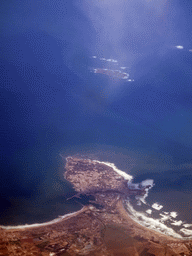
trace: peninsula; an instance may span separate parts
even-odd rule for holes
[[[133,220],[125,208],[124,203],[130,195],[145,195],[147,187],[140,186],[139,188],[135,189],[127,185],[133,177],[117,169],[113,164],[87,159],[82,159],[75,157],[67,157],[66,162],[64,175],[65,179],[69,181],[77,192],[76,197],[83,195],[91,195],[94,199],[89,201],[89,205],[85,206],[79,211],[59,217],[52,221],[40,224],[36,224],[11,227],[0,226],[0,255],[5,256],[29,255],[38,256],[76,256],[80,255],[95,256],[173,256],[179,255],[186,256],[192,255],[192,241],[172,237],[143,226]]]

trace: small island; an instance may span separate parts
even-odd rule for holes
[[[134,221],[124,207],[124,202],[129,196],[136,195],[145,195],[147,187],[140,186],[137,190],[128,185],[132,178],[131,176],[117,169],[114,164],[87,159],[83,159],[75,157],[67,157],[66,162],[64,176],[72,185],[77,193],[74,197],[79,197],[83,195],[91,196],[95,199],[89,201],[89,205],[84,206],[79,211],[59,217],[49,222],[38,224],[27,225],[12,227],[0,227],[0,255],[5,256],[29,255],[40,256],[76,256],[80,255],[95,256],[177,256],[187,256],[192,255],[192,241],[188,240],[180,239],[165,235],[161,233],[143,226]]]

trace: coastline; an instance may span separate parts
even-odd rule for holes
[[[114,164],[86,159],[81,159],[73,157],[67,157],[66,170],[64,174],[65,178],[71,183],[76,191],[78,197],[82,194],[94,196],[94,200],[87,206],[76,212],[66,214],[48,222],[27,225],[11,226],[0,226],[0,255],[25,255],[30,251],[32,256],[39,253],[43,256],[61,255],[65,252],[69,255],[84,255],[109,256],[118,254],[135,256],[142,255],[147,252],[151,255],[159,256],[164,255],[170,256],[183,255],[189,256],[192,255],[192,240],[181,237],[174,237],[144,226],[132,217],[125,208],[124,204],[128,196],[140,196],[144,197],[148,192],[149,186],[144,187],[140,185],[129,187],[128,183],[133,177],[117,169]],[[125,241],[124,246],[121,246],[122,241]]]
[[[47,222],[40,223],[28,224],[21,225],[15,226],[2,226],[1,224],[0,229],[9,230],[26,229],[36,228],[50,225],[61,222],[62,221],[67,219],[68,218],[74,217],[86,210],[87,207],[85,205],[83,208],[78,211],[66,214],[62,216],[59,216],[59,217]]]

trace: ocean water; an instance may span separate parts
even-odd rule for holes
[[[131,184],[135,189],[140,182],[143,186],[152,185],[144,197],[128,197],[124,204],[125,209],[127,209],[128,213],[134,220],[147,227],[153,229],[158,230],[163,233],[175,237],[182,238],[188,238],[192,236],[191,193],[190,186],[191,172],[190,168],[185,166],[182,170],[167,170],[159,172],[158,167],[162,166],[166,167],[166,163],[156,156],[147,154],[148,159],[143,159],[140,152],[134,152],[129,149],[126,150],[119,147],[91,144],[92,145],[74,146],[60,152],[55,159],[55,166],[52,165],[47,172],[48,176],[43,183],[36,187],[37,191],[30,196],[25,191],[31,191],[29,188],[18,192],[17,189],[15,194],[11,193],[7,195],[7,200],[8,204],[1,208],[1,225],[6,226],[15,226],[27,224],[42,223],[53,220],[60,216],[80,210],[83,205],[89,204],[90,197],[83,197],[79,199],[74,198],[69,200],[66,200],[76,194],[70,184],[64,180],[63,175],[64,173],[65,157],[72,155],[99,161],[114,163],[120,170],[133,176]],[[162,162],[159,166],[153,164],[153,162]],[[142,170],[141,166],[145,167]]]
[[[190,187],[191,174],[191,170],[183,169],[185,170],[173,171],[169,171],[163,172],[163,176],[158,173],[154,173],[146,174],[139,176],[134,179],[134,182],[143,182],[143,178],[152,178],[152,180],[147,179],[146,182],[153,181],[153,186],[148,192],[147,197],[143,198],[137,197],[128,198],[126,204],[125,202],[125,207],[134,219],[143,225],[147,227],[175,237],[181,238],[191,238],[192,236],[191,200],[192,195]]]
[[[86,3],[78,5],[78,1],[66,1],[66,6],[61,0],[55,4],[34,1],[32,7],[29,1],[22,5],[18,2],[15,7],[7,3],[2,3],[2,22],[0,58],[1,86],[0,144],[1,166],[0,193],[0,225],[13,225],[48,221],[60,215],[78,210],[82,207],[80,202],[65,200],[75,193],[71,185],[63,179],[64,163],[60,156],[78,155],[102,161],[112,162],[121,170],[133,176],[135,183],[152,179],[155,185],[151,188],[145,203],[138,199],[131,198],[131,210],[141,212],[140,219],[144,216],[159,219],[173,229],[182,229],[190,235],[191,209],[192,130],[192,111],[191,66],[192,62],[191,41],[191,17],[190,8],[184,4],[176,2],[170,4],[166,1],[158,1],[157,5],[150,1],[126,1],[118,1],[111,5],[111,1],[96,1],[91,5]],[[111,26],[111,21],[119,21],[115,23]],[[85,198],[84,203],[89,201]]]
[[[79,210],[85,204],[90,200],[86,198],[80,202],[76,200],[66,200],[76,193],[70,184],[64,180],[63,175],[65,162],[61,156],[77,155],[90,159],[114,163],[119,169],[133,176],[135,183],[145,180],[153,180],[154,184],[145,201],[132,197],[125,206],[131,215],[138,216],[135,220],[151,228],[158,228],[162,231],[175,236],[175,231],[179,236],[190,237],[191,233],[192,214],[191,209],[191,186],[192,182],[191,167],[190,141],[188,139],[189,128],[183,127],[183,123],[190,126],[190,113],[184,109],[176,110],[176,107],[172,108],[170,114],[170,105],[164,107],[165,100],[161,93],[165,91],[168,98],[173,105],[172,91],[164,87],[153,87],[149,85],[143,87],[138,81],[136,89],[134,84],[127,86],[127,81],[119,84],[107,78],[95,77],[95,73],[90,73],[90,83],[94,78],[94,83],[91,89],[86,85],[82,88],[82,81],[65,67],[65,74],[72,83],[70,90],[62,87],[58,83],[53,86],[41,88],[41,96],[36,92],[37,88],[24,88],[24,84],[16,90],[11,87],[4,90],[3,95],[4,112],[2,118],[4,124],[1,148],[2,160],[0,225],[20,225],[46,222],[65,214]],[[18,84],[23,84],[22,78],[17,76],[17,69],[7,62],[4,74],[16,79]],[[51,75],[45,71],[44,77],[52,79]],[[57,92],[50,106],[50,100],[57,88]],[[77,83],[81,88],[73,87],[73,83]],[[150,111],[151,103],[155,107]],[[159,107],[159,100],[163,107]],[[165,226],[172,230],[167,231]],[[178,136],[182,131],[182,137]],[[95,85],[99,84],[98,90]],[[107,88],[103,86],[107,83]],[[20,97],[21,93],[25,96]]]

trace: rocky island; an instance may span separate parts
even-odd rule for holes
[[[185,256],[192,255],[192,241],[175,238],[145,227],[134,221],[128,213],[124,206],[124,202],[129,196],[136,195],[144,195],[148,187],[139,186],[136,190],[128,185],[132,177],[116,168],[113,164],[87,159],[83,159],[75,157],[67,157],[64,176],[73,186],[77,193],[75,196],[90,195],[95,199],[89,201],[89,205],[83,206],[80,211],[62,216],[52,221],[40,224],[36,224],[11,227],[0,227],[0,255],[4,256],[17,255],[56,256],[76,256],[80,255],[95,256],[174,256],[176,255]]]

